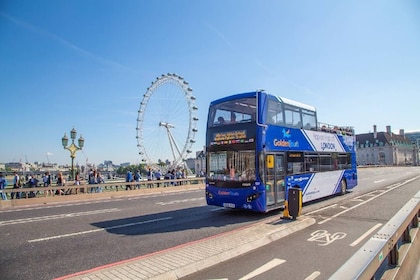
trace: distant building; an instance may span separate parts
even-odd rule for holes
[[[416,131],[418,132],[406,132],[405,135],[407,137],[410,139],[414,147],[415,151],[416,159],[416,164],[414,165],[420,165],[420,131]]]
[[[386,132],[378,132],[375,124],[373,127],[373,133],[359,134],[356,135],[356,143],[357,165],[418,165],[418,146],[413,144],[411,140],[404,134],[404,130],[402,128],[399,134],[395,134],[391,132],[391,126],[386,126]]]
[[[420,147],[420,132],[407,132],[406,131],[405,136],[411,140],[413,144],[414,144],[418,147]]]
[[[104,163],[99,164],[97,167],[99,170],[109,172],[113,172],[117,169],[119,168],[111,162],[113,161],[107,160],[105,160]]]
[[[190,158],[186,159],[186,164],[188,168],[188,169],[193,170],[195,168],[194,163],[195,160],[193,158]]]
[[[5,164],[5,168],[12,171],[20,171],[24,170],[24,164],[20,162],[10,162]]]
[[[42,163],[41,165],[41,169],[50,170],[55,169],[53,168],[57,168],[57,164],[53,163]]]

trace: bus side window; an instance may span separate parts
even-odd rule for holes
[[[288,174],[295,174],[302,173],[304,170],[304,160],[303,153],[301,152],[289,152],[287,156],[287,163],[288,163],[287,167],[288,171],[287,169]]]
[[[326,154],[322,154],[322,156],[320,158],[320,171],[329,171],[333,170],[332,161],[332,157],[330,153],[324,153]]]
[[[288,162],[288,174],[298,174],[303,172],[303,162]]]

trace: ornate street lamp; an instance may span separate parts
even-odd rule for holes
[[[69,140],[65,133],[61,140],[62,140],[62,144],[64,149],[66,149],[70,151],[71,163],[71,169],[72,179],[76,178],[75,177],[74,166],[74,158],[76,157],[76,153],[77,151],[82,149],[84,145],[84,139],[81,135],[78,141],[78,147],[74,142],[76,138],[77,132],[74,128],[70,131],[70,133],[72,142],[68,147],[68,140]]]

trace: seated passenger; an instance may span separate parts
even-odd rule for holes
[[[220,116],[219,118],[218,116],[218,124],[225,124],[225,122],[224,118]]]

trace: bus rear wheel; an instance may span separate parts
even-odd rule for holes
[[[340,191],[341,189],[340,194],[341,195],[347,194],[346,193],[347,189],[347,185],[345,179],[342,179],[341,182]]]

